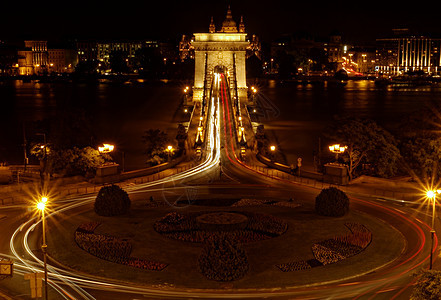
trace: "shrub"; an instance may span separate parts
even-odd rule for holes
[[[222,281],[233,281],[242,278],[247,272],[249,268],[247,257],[245,251],[239,243],[235,243],[233,240],[226,237],[217,238],[209,239],[205,244],[202,253],[199,258],[199,266],[202,274],[211,280]]]
[[[320,215],[326,216],[339,217],[343,216],[348,213],[349,209],[349,199],[346,194],[342,191],[334,187],[329,187],[331,188],[323,189],[321,192],[316,198],[315,204],[315,208],[316,212]]]
[[[113,216],[125,214],[129,211],[131,203],[130,199],[127,193],[123,189],[116,185],[112,185],[101,188],[95,200],[94,209],[97,214],[101,216]]]

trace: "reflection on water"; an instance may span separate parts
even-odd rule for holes
[[[51,120],[64,111],[83,111],[92,122],[98,139],[105,139],[114,143],[125,150],[127,163],[143,155],[141,136],[146,129],[159,128],[173,132],[177,125],[172,123],[173,116],[182,99],[182,90],[180,86],[167,84],[155,85],[140,83],[129,85],[120,84],[24,83],[20,81],[0,82],[0,101],[3,113],[0,119],[0,161],[6,160],[12,163],[22,163],[22,124],[40,120]],[[273,129],[277,136],[280,147],[287,155],[289,162],[295,162],[298,156],[302,156],[305,165],[312,160],[312,151],[317,148],[319,135],[335,116],[344,114],[373,119],[390,130],[407,114],[424,106],[430,100],[441,101],[441,87],[436,85],[412,88],[377,87],[372,80],[349,81],[344,87],[333,83],[281,84],[272,79],[257,85],[259,99],[265,99],[267,106],[272,110],[260,120],[267,129]]]
[[[277,117],[269,117],[262,121],[266,129],[273,131],[281,148],[287,157],[289,163],[295,162],[300,155],[306,165],[313,162],[313,150],[318,151],[319,137],[323,131],[332,121],[336,115],[348,115],[357,117],[373,119],[392,132],[401,119],[410,113],[418,110],[431,101],[441,101],[441,85],[435,85],[411,88],[377,87],[373,80],[360,80],[358,81],[350,81],[344,86],[339,86],[320,83],[309,83],[305,85],[297,84],[278,84],[271,82],[267,85],[259,86],[259,97],[265,98],[265,102],[270,100],[280,113]]]

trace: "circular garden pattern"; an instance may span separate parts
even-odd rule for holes
[[[217,281],[231,281],[243,278],[249,271],[248,257],[244,245],[279,237],[288,230],[288,222],[281,218],[268,214],[258,212],[246,211],[234,206],[233,210],[217,211],[169,212],[152,223],[154,231],[165,237],[179,241],[201,244],[201,251],[197,259],[198,269],[207,279]],[[372,232],[363,225],[355,222],[343,222],[349,232],[320,240],[310,245],[310,255],[303,255],[298,260],[296,255],[294,260],[273,262],[273,267],[280,272],[290,272],[303,270],[334,263],[358,254],[366,248],[372,242]],[[105,234],[98,234],[94,231],[102,223],[96,222],[82,223],[75,231],[75,242],[80,248],[97,257],[108,261],[141,269],[156,271],[160,271],[166,268],[169,261],[161,262],[133,257],[131,239],[127,239]],[[297,226],[290,229],[296,231]]]
[[[270,215],[259,213],[242,211],[238,212],[199,212],[182,214],[175,212],[169,213],[155,223],[154,228],[157,232],[169,238],[189,242],[201,243],[217,237],[230,238],[239,243],[246,243],[269,239],[282,235],[288,228],[288,223],[279,218]]]
[[[175,212],[169,213],[154,224],[155,230],[166,237],[188,242],[200,243],[204,243],[202,252],[198,260],[201,273],[205,275],[208,279],[220,281],[230,281],[242,278],[248,272],[248,258],[241,244],[269,239],[282,235],[288,228],[288,224],[283,220],[270,215],[243,211],[240,212],[232,211],[226,212],[202,212],[182,214]]]

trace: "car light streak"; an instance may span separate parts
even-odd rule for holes
[[[214,98],[210,103],[209,112],[209,118],[207,121],[207,133],[205,159],[202,163],[186,171],[151,182],[124,187],[128,193],[139,193],[158,185],[169,183],[178,180],[186,179],[218,166],[220,161],[219,98],[215,104]],[[135,291],[140,294],[145,294],[146,290],[142,288],[127,287],[126,285],[119,285],[95,280],[90,276],[79,276],[72,272],[63,269],[48,265],[49,277],[48,284],[65,299],[77,299],[78,296],[84,299],[96,299],[78,285],[85,287],[118,290],[122,292]],[[43,263],[32,251],[28,243],[29,236],[36,226],[40,224],[41,220],[31,224],[38,218],[34,217],[19,226],[13,234],[10,240],[10,248],[13,255],[16,260],[15,266],[19,269],[34,272],[43,272],[41,267]],[[68,204],[59,206],[57,209],[46,216],[48,218],[55,215],[93,202],[95,198],[95,195],[82,196],[74,197],[70,200],[61,200],[57,203],[69,202]],[[31,256],[34,261],[26,260],[16,251],[15,244],[18,239],[18,235],[26,228],[22,242],[23,247],[27,254]],[[76,297],[60,286],[57,282],[70,287],[79,295]]]
[[[411,271],[427,261],[428,256],[421,257],[426,240],[425,231],[420,227],[429,226],[423,222],[419,225],[410,218],[406,217],[404,212],[387,208],[371,202],[350,197],[358,204],[380,209],[394,218],[408,225],[417,237],[418,241],[411,250],[408,258],[392,266],[386,270],[378,272],[376,277],[371,280],[342,283],[328,283],[324,285],[295,287],[278,290],[271,289],[232,291],[217,291],[192,289],[180,290],[152,288],[133,284],[119,283],[111,279],[98,279],[93,276],[79,274],[48,264],[49,285],[65,299],[95,299],[85,288],[108,291],[137,294],[148,296],[199,298],[211,298],[226,299],[276,297],[300,295],[302,299],[329,299],[336,298],[335,293],[336,288],[340,292],[339,297],[355,297],[372,293],[376,294],[389,292],[395,290],[396,282]],[[125,190],[130,194],[160,190],[157,186],[189,178],[218,167],[221,157],[221,141],[220,104],[222,100],[222,110],[223,132],[225,136],[225,152],[228,160],[234,164],[245,168],[255,173],[256,172],[244,163],[240,161],[236,155],[230,110],[231,98],[227,95],[226,80],[224,74],[216,74],[214,86],[218,93],[209,103],[206,133],[206,146],[201,164],[186,171],[151,182],[134,185],[126,185]],[[16,261],[17,273],[21,274],[29,271],[36,272],[42,272],[42,263],[32,251],[29,241],[32,230],[42,222],[35,217],[20,225],[13,234],[10,240],[10,249]],[[95,199],[96,194],[90,194],[59,200],[56,210],[47,215],[46,218],[92,203]],[[26,254],[30,255],[33,260],[27,260],[15,247],[21,244]],[[410,283],[394,296],[394,299],[412,284]],[[176,189],[176,187],[165,187],[160,189]],[[434,250],[439,245],[436,238]],[[66,287],[72,289],[75,293],[68,291]],[[328,293],[329,297],[324,297]]]

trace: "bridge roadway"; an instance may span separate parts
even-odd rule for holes
[[[305,286],[252,290],[215,290],[155,288],[120,282],[112,279],[104,279],[66,269],[54,263],[49,263],[50,299],[137,299],[144,297],[152,299],[163,298],[179,299],[214,298],[230,299],[243,298],[256,299],[263,298],[286,299],[408,299],[414,279],[409,275],[419,268],[427,266],[429,256],[430,238],[429,228],[430,216],[410,207],[398,207],[392,204],[380,203],[367,197],[351,197],[352,208],[372,215],[390,224],[400,231],[407,240],[407,246],[400,257],[386,266],[358,276],[331,282],[323,282]],[[192,187],[200,189],[200,196],[216,193],[222,194],[229,193],[246,196],[258,194],[270,197],[275,196],[288,198],[293,195],[302,202],[311,204],[319,191],[314,188],[285,180],[270,178],[256,172],[238,159],[238,152],[232,118],[233,107],[224,75],[220,74],[213,87],[212,96],[207,113],[207,129],[205,154],[200,165],[187,171],[153,182],[123,187],[130,194],[139,194],[180,189],[185,190],[185,183],[200,182]],[[38,218],[27,213],[22,207],[4,207],[0,212],[9,216],[0,221],[2,232],[0,236],[0,256],[13,258],[15,262],[15,284],[24,288],[22,274],[29,272],[42,272],[42,264],[39,246],[41,227]],[[59,199],[52,205],[53,211],[47,216],[72,212],[76,213],[90,209],[96,195],[90,194],[66,199]],[[214,185],[205,181],[219,177],[231,184]],[[19,295],[15,294],[14,299],[28,299],[28,290]],[[179,187],[176,182],[183,185]]]

